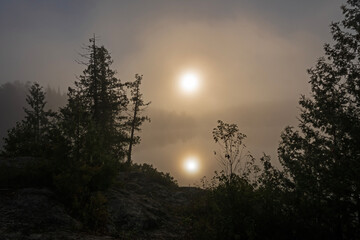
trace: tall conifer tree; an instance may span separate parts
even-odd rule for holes
[[[38,83],[34,83],[29,89],[29,93],[25,99],[29,106],[24,109],[26,115],[24,120],[17,123],[16,127],[8,131],[8,135],[5,139],[4,150],[5,155],[18,156],[30,156],[37,157],[42,156],[48,144],[47,139],[49,131],[50,123],[49,117],[55,115],[50,111],[46,111],[45,108],[46,103],[45,98],[45,93],[42,88]]]
[[[140,143],[140,137],[135,135],[135,131],[141,131],[141,126],[144,121],[150,121],[149,117],[145,115],[142,115],[142,113],[151,102],[144,102],[140,88],[141,82],[143,76],[136,74],[135,77],[135,81],[128,84],[131,89],[131,96],[130,101],[131,105],[130,110],[131,111],[127,123],[129,131],[129,146],[128,151],[127,162],[129,165],[132,161],[132,149],[134,145]]]
[[[100,158],[104,155],[110,155],[115,158],[122,158],[125,156],[126,134],[123,130],[123,114],[126,109],[128,102],[126,95],[123,89],[123,85],[118,78],[115,77],[116,72],[110,68],[113,62],[109,53],[104,46],[98,47],[95,36],[89,40],[91,44],[85,49],[89,52],[82,55],[88,62],[84,63],[86,67],[83,73],[75,83],[75,88],[69,88],[69,102],[67,107],[62,110],[76,118],[73,123],[74,133],[77,133],[72,141],[76,147],[76,152],[81,152],[81,147],[88,149],[82,152],[88,154],[87,158]]]
[[[308,71],[310,75],[311,97],[302,96],[300,100],[301,110],[299,131],[289,127],[284,130],[278,152],[283,166],[293,184],[291,190],[302,200],[296,201],[296,207],[300,213],[298,221],[301,222],[305,219],[306,224],[297,224],[304,227],[301,232],[306,232],[314,238],[341,239],[359,239],[360,235],[360,117],[360,1],[349,0],[347,5],[342,7],[345,18],[342,22],[332,23],[331,28],[334,44],[325,44],[325,57],[320,58],[315,66]]]

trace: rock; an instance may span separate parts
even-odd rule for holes
[[[56,194],[47,188],[0,189],[0,240],[32,240],[43,239],[66,240],[85,239],[94,240],[117,239],[182,239],[186,232],[183,226],[180,212],[193,196],[202,191],[197,188],[188,188],[169,186],[158,183],[142,173],[121,173],[116,184],[105,193],[108,200],[109,221],[106,235],[94,235],[83,231],[81,223],[69,215],[66,209],[57,198]]]
[[[15,236],[19,234],[22,236],[28,236],[28,239],[44,239],[39,237],[40,232],[64,230],[72,231],[78,229],[81,224],[77,221],[68,215],[65,209],[56,199],[54,193],[47,189],[26,188],[26,189],[4,191],[0,192],[0,236],[5,234],[9,236],[9,239],[21,239]]]
[[[126,232],[138,233],[137,238],[142,239],[181,239],[185,229],[181,229],[182,223],[182,218],[173,215],[178,209],[182,209],[189,201],[192,195],[202,191],[197,188],[174,188],[154,182],[145,175],[140,173],[122,173],[119,177],[118,181],[127,181],[119,187],[113,187],[107,193],[109,211],[112,223],[117,233]]]

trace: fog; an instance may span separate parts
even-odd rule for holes
[[[240,131],[247,135],[246,146],[258,158],[264,152],[271,155],[276,164],[277,159],[276,152],[281,132],[285,126],[296,124],[297,102],[300,96],[309,92],[307,71],[322,54],[322,47],[325,42],[330,42],[329,23],[341,17],[340,1],[202,1],[190,1],[46,1],[0,1],[0,27],[3,33],[0,39],[0,84],[18,81],[22,83],[36,81],[55,90],[48,90],[49,107],[54,108],[64,104],[66,90],[85,67],[76,63],[83,46],[94,33],[110,52],[114,60],[113,68],[117,70],[117,76],[124,81],[133,80],[135,73],[144,74],[142,89],[145,99],[152,102],[147,111],[152,121],[143,125],[141,144],[134,149],[134,162],[149,162],[162,171],[170,172],[182,184],[191,184],[197,181],[204,175],[210,176],[219,167],[212,155],[216,147],[210,134],[218,119],[238,124]],[[25,103],[26,86],[16,82],[16,91],[9,85],[2,85],[0,92],[0,133],[3,137],[7,129],[23,118],[22,107]],[[198,72],[201,82],[199,92],[190,96],[182,93],[178,87],[180,74],[189,69]],[[192,175],[186,174],[181,168],[181,162],[186,154],[197,154],[202,164],[199,173]]]

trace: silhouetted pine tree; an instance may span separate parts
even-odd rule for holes
[[[29,89],[29,93],[26,98],[29,108],[24,108],[25,114],[25,119],[22,121],[17,123],[16,127],[8,131],[8,135],[5,139],[4,150],[4,155],[15,156],[32,156],[37,157],[42,156],[48,145],[48,136],[50,125],[50,117],[54,117],[54,113],[50,111],[45,111],[45,107],[46,103],[45,98],[45,93],[42,88],[38,83],[34,83]]]
[[[135,81],[131,83],[128,83],[128,85],[131,89],[131,93],[130,104],[131,104],[130,111],[130,115],[128,119],[127,124],[129,131],[129,143],[127,163],[129,164],[132,162],[131,158],[133,145],[140,143],[140,136],[135,136],[135,131],[140,131],[140,128],[144,121],[150,121],[150,117],[142,115],[142,113],[151,102],[145,103],[142,97],[142,93],[140,91],[140,87],[142,79],[142,75],[135,74]]]
[[[113,181],[117,173],[119,161],[123,159],[126,152],[127,136],[124,130],[124,116],[128,101],[121,82],[115,76],[115,71],[111,69],[112,60],[107,50],[102,46],[97,46],[95,37],[90,40],[91,44],[86,48],[89,53],[82,55],[89,61],[85,63],[86,67],[83,73],[75,83],[75,88],[69,88],[67,105],[60,110],[59,125],[58,147],[56,152],[60,152],[60,158],[56,154],[54,158],[57,171],[54,177],[54,184],[74,213],[89,226],[99,228],[103,227],[107,220],[107,213],[105,204],[106,200],[101,191],[107,189]]]
[[[75,83],[76,88],[69,88],[69,104],[62,110],[65,120],[74,125],[69,128],[74,129],[71,142],[74,144],[75,152],[80,152],[82,147],[88,147],[82,154],[89,153],[88,159],[101,158],[103,154],[108,154],[119,159],[125,156],[126,136],[123,125],[124,113],[126,109],[128,102],[126,95],[123,89],[123,85],[118,78],[115,77],[116,72],[111,69],[112,61],[110,55],[103,45],[100,47],[96,45],[96,38],[94,37],[90,40],[91,44],[86,48],[89,53],[81,55],[87,59],[86,68],[83,73]]]

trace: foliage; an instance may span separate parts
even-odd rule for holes
[[[95,38],[91,38],[91,44],[86,48],[89,53],[82,55],[89,61],[85,63],[86,68],[83,73],[75,83],[76,88],[69,88],[68,97],[68,104],[60,110],[57,128],[54,128],[53,135],[56,148],[53,149],[61,155],[52,155],[56,168],[54,172],[54,185],[75,216],[79,217],[88,227],[100,229],[105,227],[107,221],[106,198],[100,193],[108,188],[114,181],[119,168],[119,163],[125,154],[124,150],[126,135],[123,131],[122,112],[126,110],[127,98],[122,88],[123,86],[119,79],[115,78],[115,71],[111,70],[112,60],[107,50],[102,46],[96,46]]]
[[[145,164],[132,164],[130,168],[132,170],[130,171],[140,172],[142,173],[152,181],[169,187],[177,187],[177,181],[168,173],[164,173],[160,171],[153,167],[153,165],[144,163]]]
[[[294,239],[301,234],[292,232],[296,226],[293,226],[293,217],[286,208],[286,203],[291,200],[291,195],[285,190],[288,183],[284,177],[282,171],[278,170],[272,166],[270,157],[265,155],[261,158],[262,168],[261,173],[256,179],[256,184],[243,176],[234,174],[230,176],[223,172],[219,173],[215,172],[215,176],[209,181],[202,178],[204,194],[197,195],[187,207],[184,213],[184,218],[188,227],[189,239]]]
[[[81,151],[89,154],[88,160],[98,158],[93,154],[97,154],[107,153],[118,159],[122,158],[125,154],[125,144],[126,134],[123,130],[123,122],[124,117],[122,113],[126,110],[128,102],[127,97],[123,89],[124,84],[115,76],[116,72],[110,68],[113,62],[109,53],[104,46],[97,46],[95,37],[90,39],[91,44],[86,49],[88,53],[82,55],[88,62],[83,63],[86,67],[83,73],[75,83],[75,88],[69,88],[69,93],[68,95],[69,101],[67,106],[61,110],[63,123],[65,128],[72,128],[73,132],[64,128],[64,134],[66,134],[70,144],[72,144],[76,154],[80,155]],[[94,147],[98,148],[93,152],[91,152]]]
[[[224,172],[229,178],[231,180],[233,174],[240,174],[244,178],[249,179],[251,174],[256,174],[259,170],[254,162],[254,157],[250,153],[245,151],[246,146],[245,146],[244,142],[246,135],[240,132],[236,124],[229,124],[222,121],[218,119],[218,126],[212,130],[214,141],[220,145],[221,149],[220,153],[213,151],[222,168]]]
[[[193,239],[252,239],[254,233],[256,208],[255,210],[256,203],[254,187],[245,179],[237,175],[233,174],[229,176],[223,172],[213,177],[214,185],[210,185],[206,190],[206,195],[202,195],[195,199],[191,204],[187,210],[191,221]]]
[[[127,84],[127,85],[131,90],[131,96],[130,100],[131,106],[131,111],[130,115],[127,120],[126,124],[130,133],[129,141],[129,145],[127,162],[129,165],[132,161],[131,160],[132,149],[133,145],[140,143],[140,136],[135,136],[135,131],[141,131],[141,125],[146,121],[150,121],[150,117],[141,115],[141,114],[151,102],[145,103],[142,98],[142,94],[140,91],[140,87],[143,76],[136,74],[135,77],[135,81]]]
[[[10,157],[17,156],[26,156],[33,155],[31,146],[32,144],[34,142],[30,141],[30,146],[28,141],[25,140],[28,139],[30,134],[26,125],[21,122],[17,122],[15,127],[12,127],[14,128],[8,130],[6,139],[5,137],[4,139],[4,143],[2,155]]]
[[[4,139],[5,141],[3,153],[6,156],[26,156],[39,157],[43,156],[47,149],[49,133],[51,126],[51,117],[56,116],[53,112],[45,110],[46,101],[45,100],[45,93],[42,88],[38,83],[34,83],[30,88],[26,100],[30,108],[24,108],[25,114],[25,119],[22,121],[17,123],[16,126],[8,131],[8,136]]]
[[[343,21],[331,24],[331,30],[334,41],[334,45],[326,44],[324,48],[325,52],[325,57],[320,58],[315,66],[308,71],[310,76],[311,97],[302,96],[299,102],[302,108],[300,117],[299,130],[290,127],[286,128],[282,135],[282,140],[278,150],[280,159],[288,178],[292,183],[292,190],[301,200],[292,206],[296,210],[298,223],[307,221],[303,231],[310,236],[316,236],[320,238],[337,239],[358,239],[360,235],[360,223],[359,219],[360,213],[360,182],[359,178],[360,170],[360,87],[360,30],[359,26],[360,12],[360,5],[358,1],[349,0],[347,5],[342,8],[345,17]]]

